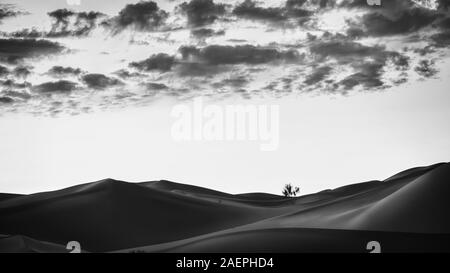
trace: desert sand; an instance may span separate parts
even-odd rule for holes
[[[288,198],[266,193],[230,194],[199,187],[166,181],[131,183],[108,179],[56,191],[25,195],[0,194],[0,240],[0,252],[66,252],[65,245],[70,241],[78,241],[85,252],[367,252],[366,243],[375,240],[381,243],[383,252],[450,252],[450,246],[450,163],[441,163],[430,166],[410,169],[382,181],[371,181],[293,198]]]

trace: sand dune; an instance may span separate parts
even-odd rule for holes
[[[136,184],[122,182],[109,179],[58,191],[19,197],[0,202],[0,215],[1,219],[0,234],[15,234],[26,235],[36,239],[63,244],[72,240],[81,241],[86,249],[94,251],[103,251],[183,239],[202,234],[246,224],[285,212],[287,208],[273,208],[259,207],[242,204],[233,200],[222,200],[208,196],[197,197],[192,194],[183,194],[158,190]]]
[[[0,235],[0,253],[4,252],[17,253],[66,253],[69,251],[63,246],[52,243],[42,241],[38,241],[28,237],[19,235],[15,236],[8,236]]]
[[[14,194],[0,193],[0,202],[5,200],[10,199],[21,196],[22,195]]]
[[[376,240],[381,244],[382,252],[450,252],[450,235],[446,234],[425,234],[367,231],[352,230],[322,229],[280,228],[259,229],[244,231],[229,232],[222,234],[217,234],[200,238],[156,246],[152,246],[139,248],[140,251],[149,252],[190,253],[206,252],[219,253],[292,253],[305,252],[309,253],[324,252],[334,252],[338,253],[347,252],[369,252],[366,247],[368,242]],[[132,252],[138,249],[129,249],[118,252]]]
[[[366,251],[365,243],[370,240],[382,240],[386,251],[450,251],[450,221],[448,216],[450,207],[450,164],[446,163],[406,170],[383,181],[371,181],[338,188],[296,198],[289,198],[263,193],[251,193],[234,195],[204,188],[166,181],[130,183],[108,179],[56,191],[29,195],[0,195],[0,234],[15,235],[0,239],[0,252],[38,252],[42,251],[57,252],[69,241],[78,240],[86,251],[116,251],[131,252],[137,249],[150,252],[257,252],[322,251],[353,252]]]

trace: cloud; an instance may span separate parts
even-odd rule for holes
[[[3,96],[6,96],[14,99],[27,100],[31,98],[31,95],[25,92],[20,92],[9,90],[4,90],[2,93]]]
[[[296,61],[299,57],[298,52],[294,50],[280,51],[276,49],[250,45],[227,46],[223,45],[211,45],[202,48],[190,47],[181,47],[180,50],[183,60],[187,61],[202,62],[211,65],[220,65],[243,64],[262,64],[271,62],[284,60],[285,61]]]
[[[9,80],[0,81],[0,86],[1,86],[10,90],[13,89],[26,89],[30,87],[31,87],[31,85],[30,83],[25,81],[20,83],[15,81],[11,79],[7,79]]]
[[[446,16],[448,17],[443,18],[440,20],[436,22],[436,25],[440,28],[444,30],[450,30],[450,15]]]
[[[98,22],[107,15],[102,13],[93,11],[87,12],[77,12],[66,9],[58,9],[48,13],[48,15],[52,20],[52,25],[50,31],[41,31],[35,28],[25,28],[8,34],[9,37],[22,38],[50,38],[73,37],[80,37],[87,36],[98,26]]]
[[[312,85],[322,81],[323,80],[328,76],[330,75],[333,69],[329,66],[321,66],[317,68],[309,75],[308,76],[304,82],[304,83],[308,85]]]
[[[216,92],[218,97],[224,94],[238,93],[247,96],[258,94],[279,95],[301,90],[328,92],[334,87],[339,93],[354,89],[377,90],[405,82],[410,76],[433,77],[438,72],[433,61],[446,55],[450,42],[450,17],[447,1],[441,0],[439,10],[426,9],[408,0],[384,1],[382,7],[369,7],[366,0],[283,0],[274,4],[256,0],[240,0],[227,2],[223,0],[178,0],[167,5],[175,8],[171,14],[162,10],[155,1],[136,1],[125,6],[112,18],[98,12],[82,12],[65,9],[50,11],[51,28],[43,30],[33,25],[18,31],[2,34],[5,38],[0,38],[0,65],[0,82],[1,96],[10,98],[17,102],[30,97],[37,100],[42,99],[44,104],[50,104],[42,94],[64,93],[69,94],[74,90],[114,90],[129,90],[116,97],[117,92],[78,92],[69,98],[82,107],[86,104],[94,109],[97,102],[86,97],[96,96],[122,104],[135,102],[142,97],[160,94],[187,97],[200,93]],[[35,73],[28,65],[33,65],[38,72],[39,64],[32,64],[30,59],[63,53],[66,48],[52,39],[63,37],[85,37],[100,25],[115,34],[127,30],[138,32],[126,37],[141,58],[128,60],[122,50],[100,50],[95,45],[83,44],[81,49],[94,61],[107,51],[113,62],[123,66],[114,68],[111,74],[96,74],[85,71],[61,60],[49,60],[50,69],[42,74]],[[327,15],[353,19],[339,21],[348,25],[341,28],[341,24],[333,26],[333,16],[330,20]],[[140,53],[164,47],[168,50],[151,52],[148,56]],[[110,42],[124,37],[107,35]],[[69,44],[75,39],[61,39]],[[74,60],[80,55],[74,50]],[[119,98],[125,98],[119,102],[114,99]]]
[[[59,29],[63,30],[67,28],[69,24],[69,21],[70,17],[75,15],[76,13],[73,11],[66,9],[58,9],[48,13],[48,15],[56,21],[52,24],[55,29],[56,32],[58,28]]]
[[[314,41],[310,48],[312,55],[320,58],[316,61],[335,61],[339,65],[347,65],[354,70],[353,74],[349,75],[339,82],[336,86],[342,86],[346,91],[360,85],[368,89],[381,87],[384,86],[383,77],[385,68],[388,64],[392,64],[394,70],[403,71],[408,70],[410,61],[408,57],[398,52],[386,50],[383,46],[373,45],[375,46],[367,46],[350,40],[346,37],[341,37],[331,36],[331,40],[322,39]],[[315,84],[314,80],[320,78],[321,74],[327,72],[326,70],[314,76],[311,81]]]
[[[374,12],[363,15],[361,21],[356,24],[362,24],[364,33],[369,36],[387,36],[413,33],[426,27],[430,27],[440,16],[440,14],[430,10],[422,8],[413,8],[400,11],[397,15],[391,16],[386,15],[379,12]]]
[[[76,18],[75,25],[78,29],[74,32],[78,35],[84,35],[85,33],[89,33],[91,30],[95,28],[98,20],[105,17],[106,15],[102,13],[93,11],[89,11],[91,12],[80,12],[76,13]]]
[[[267,8],[258,7],[256,2],[250,0],[246,0],[239,4],[234,8],[233,13],[234,14],[240,17],[250,19],[264,20],[275,21],[286,20],[284,8],[273,7]]]
[[[378,62],[373,62],[371,63],[365,63],[359,64],[357,68],[358,72],[351,75],[342,80],[339,84],[343,86],[345,90],[349,90],[354,88],[356,86],[361,85],[368,89],[373,88],[384,86],[384,82],[380,79],[382,75],[382,70],[385,64]]]
[[[246,0],[238,5],[233,9],[233,14],[241,18],[253,20],[260,20],[268,22],[277,23],[293,18],[305,18],[310,16],[314,13],[302,8],[306,1],[302,0],[290,0],[286,1],[285,6],[279,7],[259,7],[256,1],[250,0]]]
[[[179,49],[182,58],[177,61],[174,71],[177,76],[184,77],[209,77],[221,73],[232,70],[234,65],[241,65],[244,71],[249,69],[248,65],[259,65],[266,64],[275,65],[280,62],[291,63],[299,60],[300,56],[296,50],[279,50],[274,48],[249,45],[228,46],[222,45],[210,45],[202,48],[198,48],[194,46],[184,46]]]
[[[202,39],[216,36],[220,36],[225,35],[225,31],[224,30],[216,31],[212,29],[206,28],[201,28],[199,29],[195,29],[191,31],[191,35],[196,38],[198,39]]]
[[[169,14],[163,10],[158,7],[157,3],[150,1],[142,1],[135,4],[128,4],[120,11],[118,15],[104,22],[103,25],[112,29],[115,33],[119,33],[125,29],[130,28],[137,31],[153,31],[157,29],[163,25]]]
[[[17,66],[13,71],[13,75],[18,78],[24,78],[24,79],[28,77],[28,76],[32,74],[32,67],[28,66]]]
[[[131,72],[125,69],[122,69],[115,72],[114,73],[114,74],[123,79],[133,78],[138,77],[142,77],[146,75],[138,72]]]
[[[203,63],[195,62],[180,62],[175,68],[176,75],[182,77],[206,77],[227,71],[229,70],[229,68],[221,66],[207,64]]]
[[[39,57],[43,57],[60,53],[65,49],[63,46],[58,43],[47,40],[25,39],[13,39],[15,38],[4,39],[0,38],[0,62],[15,63],[24,59],[31,58]]]
[[[105,89],[109,87],[115,87],[113,86],[123,85],[123,83],[119,80],[115,78],[111,78],[106,76],[102,74],[87,74],[82,76],[82,81],[89,87],[95,89]]]
[[[46,32],[40,31],[35,28],[30,28],[32,29],[26,28],[24,29],[23,29],[9,33],[7,36],[15,38],[26,38],[33,39],[42,38],[46,36]]]
[[[222,15],[226,14],[226,5],[222,4],[215,4],[213,0],[192,0],[189,2],[185,2],[179,5],[179,10],[187,16],[188,24],[195,27],[207,25],[212,23],[216,20]]]
[[[2,21],[2,20],[8,18],[15,17],[19,15],[24,14],[23,12],[19,11],[16,10],[14,5],[0,3],[0,25]]]
[[[213,84],[212,86],[216,88],[221,88],[229,86],[235,88],[241,88],[248,84],[250,81],[249,77],[244,75],[239,75],[241,76],[237,76],[224,79],[219,82]]]
[[[130,67],[135,68],[141,71],[147,71],[147,72],[151,71],[158,70],[163,72],[171,70],[172,67],[175,63],[175,57],[162,53],[157,54],[153,55],[147,59],[137,62],[133,62],[129,64]]]
[[[16,32],[11,35],[18,37],[27,37],[32,38],[41,37],[56,38],[61,37],[76,36],[74,37],[86,36],[90,34],[92,30],[96,28],[99,20],[107,15],[102,13],[93,11],[87,12],[76,12],[71,10],[65,9],[58,9],[47,14],[53,19],[51,30],[47,32],[41,32],[35,29],[25,29]]]
[[[390,11],[395,12],[400,10],[404,10],[413,7],[414,5],[411,0],[404,0],[388,1],[384,1],[382,0],[382,5],[378,6],[371,6],[367,4],[367,0],[343,0],[338,6],[338,7],[343,8],[351,8],[349,9],[355,8],[367,10],[373,10],[375,9],[381,11]]]
[[[366,46],[356,42],[347,40],[339,39],[333,40],[320,40],[312,44],[310,48],[311,53],[324,57],[330,56],[341,60],[350,62],[353,59],[360,59],[366,56],[378,55],[379,53],[384,51],[384,48],[379,46]]]
[[[437,69],[434,68],[434,61],[430,60],[421,60],[417,66],[414,69],[419,75],[425,77],[425,78],[429,78],[432,77],[438,73]]]
[[[433,45],[440,48],[447,47],[450,45],[450,30],[448,31],[446,31],[438,33],[431,35],[430,39],[431,39]]]
[[[166,90],[170,88],[166,85],[161,83],[155,83],[151,82],[149,83],[145,83],[146,88],[150,90]]]
[[[384,1],[382,5],[376,8],[368,6],[365,0],[346,0],[341,3],[340,7],[351,8],[357,8],[362,9],[366,12],[357,19],[349,21],[350,31],[359,35],[378,37],[398,35],[406,35],[417,32],[424,29],[433,27],[437,20],[443,17],[444,13],[440,10],[431,9],[417,4],[410,0]]]
[[[4,77],[9,75],[10,72],[8,68],[4,66],[0,65],[0,77]]]
[[[397,52],[386,51],[382,51],[371,57],[375,59],[368,61],[359,61],[351,65],[356,72],[348,76],[337,84],[343,86],[345,90],[350,90],[357,86],[362,86],[368,90],[375,88],[380,88],[385,87],[385,83],[383,77],[387,63],[390,61],[396,70],[403,71],[407,70],[409,67],[410,58]],[[401,82],[405,80],[403,77],[399,79],[394,79],[393,82]]]
[[[446,0],[437,0],[439,5],[439,9],[447,11],[449,9],[450,5],[450,1]]]
[[[307,1],[308,0],[287,0],[285,4],[285,6],[292,9],[297,8],[302,8]]]
[[[55,77],[59,77],[72,76],[77,76],[81,74],[82,72],[80,68],[76,68],[59,66],[54,66],[46,73]]]
[[[349,38],[344,36],[342,37],[335,37],[329,41],[324,37],[316,41],[310,46],[310,52],[315,55],[324,58],[330,57],[335,59],[341,63],[356,63],[367,62],[366,58],[370,58],[373,61],[381,62],[383,63],[390,59],[399,69],[409,65],[408,58],[398,52],[385,50],[385,47],[377,45],[371,46],[363,45],[357,42],[347,39]]]
[[[9,97],[0,96],[0,105],[3,104],[10,104],[14,103],[14,99],[13,99]]]
[[[58,81],[50,82],[46,82],[32,87],[32,90],[39,93],[48,94],[52,94],[61,93],[59,94],[69,93],[77,89],[78,86],[77,83],[65,80],[60,80]]]

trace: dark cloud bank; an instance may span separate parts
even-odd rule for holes
[[[8,39],[0,38],[0,62],[12,63],[16,63],[25,59],[43,57],[61,53],[65,48],[65,47],[56,42],[51,41],[47,40],[37,39],[20,39],[10,38]]]
[[[126,85],[130,81],[135,81],[148,90],[171,93],[179,91],[171,90],[170,85],[159,81],[165,77],[191,77],[196,79],[192,85],[199,83],[219,88],[230,87],[237,92],[245,93],[252,80],[251,71],[278,66],[297,66],[299,73],[281,77],[278,81],[285,88],[300,88],[308,87],[314,90],[324,86],[344,93],[357,87],[367,90],[379,90],[391,85],[385,78],[389,68],[401,75],[393,83],[402,83],[408,80],[405,71],[411,71],[424,78],[436,77],[440,73],[436,67],[437,60],[427,57],[439,50],[448,49],[450,42],[450,1],[440,0],[438,10],[430,10],[417,5],[408,0],[384,1],[382,7],[376,8],[369,7],[365,0],[347,0],[339,4],[333,0],[289,0],[282,2],[278,6],[266,7],[263,3],[251,0],[243,0],[234,6],[209,0],[190,0],[177,5],[174,11],[165,11],[152,1],[142,1],[124,6],[118,13],[109,17],[101,12],[77,12],[66,9],[51,10],[48,14],[52,21],[51,30],[41,31],[33,27],[8,34],[0,40],[0,84],[3,90],[0,94],[0,103],[9,105],[36,95],[70,94],[77,90],[93,90],[97,92]],[[57,80],[32,85],[25,80],[33,73],[33,60],[64,53],[67,48],[54,40],[63,37],[85,37],[99,26],[116,34],[127,30],[146,34],[156,31],[174,31],[167,19],[176,15],[185,19],[183,28],[189,30],[194,42],[181,46],[175,54],[149,51],[148,57],[128,62],[128,66],[115,73],[117,77],[84,71],[77,67],[54,65],[46,74]],[[217,30],[217,23],[254,21],[272,29],[293,28],[307,26],[302,32],[318,31],[316,15],[335,8],[363,11],[362,15],[347,22],[347,30],[343,33],[324,33],[316,36],[309,34],[309,39],[289,46],[277,43],[262,45],[246,43],[241,45],[207,44],[208,38],[226,35],[228,29]],[[388,49],[385,45],[376,44],[368,45],[363,42],[364,38],[387,39],[393,37],[406,47],[398,51]],[[0,21],[23,14],[12,6],[0,4]],[[341,66],[351,69],[350,73],[338,81],[335,76],[341,71]],[[238,75],[215,79],[210,77],[227,73],[232,70],[239,71]],[[422,48],[408,48],[408,43],[419,41],[427,44]],[[159,78],[148,78],[155,73]],[[269,84],[268,89],[273,89],[274,84]]]
[[[102,23],[106,27],[112,29],[114,33],[118,33],[126,29],[130,29],[140,31],[152,31],[157,29],[163,26],[165,21],[169,15],[169,13],[159,8],[156,2],[150,1],[142,1],[135,4],[129,4],[124,8],[120,11],[118,15]]]

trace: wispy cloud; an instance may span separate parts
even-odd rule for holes
[[[72,113],[76,109],[103,107],[108,105],[127,106],[161,96],[190,97],[198,94],[216,96],[238,95],[250,98],[255,94],[268,96],[310,92],[322,94],[336,93],[347,94],[353,90],[376,91],[403,84],[415,78],[426,79],[439,77],[439,62],[448,56],[450,43],[450,15],[448,1],[439,0],[434,7],[424,6],[409,0],[385,1],[381,7],[369,7],[365,0],[283,0],[266,2],[250,0],[225,1],[213,0],[175,1],[169,5],[148,1],[126,4],[113,15],[104,11],[76,11],[63,8],[50,10],[40,15],[50,21],[48,26],[30,25],[24,28],[2,33],[0,40],[0,94],[4,105],[17,109],[39,108],[32,112],[43,112],[52,109],[62,113],[67,106]],[[7,24],[13,18],[22,14],[15,6],[2,4],[0,8],[0,23]],[[106,60],[109,65],[100,65]]]

